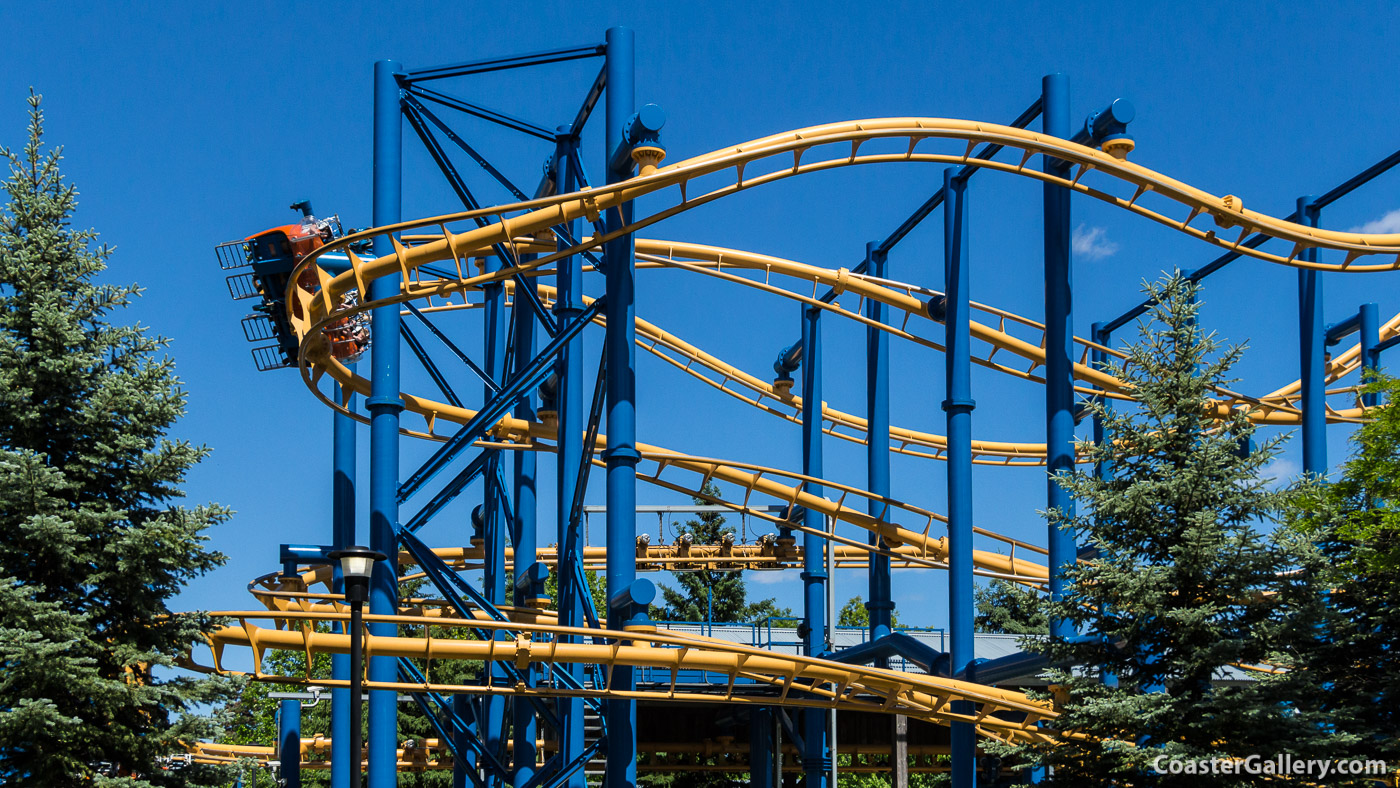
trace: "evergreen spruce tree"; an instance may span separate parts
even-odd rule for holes
[[[59,175],[60,151],[44,151],[40,97],[31,93],[29,137],[22,151],[0,150],[9,163],[8,203],[0,214],[0,534],[0,781],[8,785],[67,786],[115,775],[129,785],[212,785],[220,771],[206,767],[162,768],[161,758],[185,752],[181,742],[214,733],[211,719],[191,714],[193,707],[225,699],[229,682],[178,674],[171,666],[212,626],[206,615],[171,612],[167,605],[187,582],[222,563],[222,556],[205,548],[204,530],[229,516],[219,505],[184,508],[176,504],[187,471],[207,454],[207,449],[164,437],[184,409],[185,397],[169,359],[161,354],[167,340],[112,320],[139,292],[139,288],[96,283],[111,254],[93,231],[72,229],[77,191]]]
[[[778,607],[773,598],[748,603],[746,584],[740,572],[717,571],[712,565],[705,565],[696,571],[675,573],[680,589],[661,584],[662,605],[652,607],[651,614],[654,618],[677,621],[747,622],[768,616],[792,616],[791,610]],[[733,534],[733,529],[725,527],[726,518],[720,512],[702,512],[682,526],[677,526],[678,534],[689,534],[695,544],[719,544],[724,534]],[[719,489],[708,483],[701,492],[714,498],[719,495]],[[707,500],[698,497],[693,500],[698,505],[708,504]]]
[[[1393,765],[1400,762],[1400,625],[1400,486],[1400,380],[1382,376],[1371,379],[1368,389],[1385,398],[1385,404],[1367,414],[1373,419],[1359,428],[1351,440],[1354,450],[1334,484],[1321,484],[1309,479],[1297,486],[1290,513],[1290,527],[1315,550],[1311,559],[1294,575],[1297,643],[1292,666],[1343,741],[1329,757],[1383,760]]]
[[[1025,647],[1050,656],[1059,717],[1051,725],[1063,738],[1055,745],[1030,749],[1035,762],[1052,769],[1049,785],[1136,785],[1231,786],[1257,784],[1260,778],[1226,774],[1157,775],[1153,761],[1289,755],[1318,758],[1323,718],[1296,704],[1296,673],[1253,673],[1249,682],[1220,682],[1240,666],[1282,662],[1283,583],[1293,560],[1281,543],[1258,530],[1277,516],[1287,491],[1272,488],[1260,472],[1277,452],[1278,439],[1264,441],[1254,452],[1240,452],[1255,429],[1241,408],[1222,413],[1214,401],[1243,348],[1224,346],[1197,326],[1196,286],[1178,273],[1145,288],[1156,305],[1137,342],[1113,372],[1129,385],[1136,403],[1096,407],[1108,437],[1102,445],[1083,447],[1091,461],[1112,463],[1112,479],[1079,470],[1056,478],[1078,501],[1078,515],[1049,511],[1051,523],[1074,531],[1080,545],[1097,549],[1097,556],[1067,568],[1067,593],[1047,606],[1049,616],[1069,621],[1086,638],[1028,640]],[[1116,687],[1101,681],[1100,670],[1116,676]]]

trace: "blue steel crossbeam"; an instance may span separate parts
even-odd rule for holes
[[[938,651],[910,636],[899,632],[893,632],[885,636],[827,655],[828,659],[846,664],[859,665],[868,664],[893,657],[901,657],[931,675],[948,675],[948,655]]]
[[[441,147],[422,124],[424,119],[434,125],[450,140],[518,200],[526,200],[524,194],[501,172],[434,113],[411,95],[404,95],[403,100],[403,111],[440,168],[448,175],[463,202],[472,210],[481,207],[479,202],[472,197],[450,163]],[[476,217],[477,226],[484,226],[487,220],[483,217]]]
[[[527,199],[521,190],[444,122],[411,96],[404,96],[403,101],[404,115],[457,196],[468,210],[478,210],[481,206],[440,144],[424,123],[425,119],[435,126],[517,199],[523,201]],[[536,316],[551,336],[557,330],[552,317],[543,307],[534,289],[521,274],[513,274],[512,279],[517,287],[517,297],[524,297],[531,305]],[[502,243],[493,244],[497,259],[508,265],[514,265],[514,255]],[[478,226],[486,226],[487,218],[478,216],[474,219]]]
[[[474,481],[485,472],[489,451],[483,450],[427,503],[403,527],[410,531],[417,531],[457,497]]]
[[[487,386],[498,391],[499,387],[472,359],[459,348],[411,302],[404,302],[404,306],[460,361],[465,365]]]
[[[403,338],[410,349],[448,402],[456,407],[462,407],[462,402],[437,366],[433,361],[417,338],[412,332],[408,325],[402,323],[401,328]]]
[[[563,329],[546,348],[497,393],[495,397],[489,402],[418,469],[398,487],[397,499],[400,503],[408,499],[442,470],[465,449],[479,439],[514,406],[516,399],[524,393],[538,387],[552,370],[550,363],[564,345],[585,328],[605,305],[607,298],[598,298],[573,323]]]
[[[936,209],[942,204],[947,195],[946,187],[940,187],[931,197],[922,204],[892,232],[876,246],[875,252],[887,254],[906,236]],[[1024,128],[1041,116],[1042,100],[1038,98],[1009,124],[1015,128]],[[1004,146],[997,144],[987,144],[974,153],[973,159],[989,160],[1002,150]],[[967,163],[957,172],[956,179],[967,180],[981,168],[977,165]],[[829,298],[823,296],[823,300],[829,302]]]
[[[606,395],[605,376],[607,353],[606,346],[600,355],[595,387],[588,418],[588,425],[574,477],[576,481],[567,519],[561,517],[570,535],[579,534],[584,505],[584,497],[590,473]],[[575,537],[560,541],[557,569],[560,590],[568,588],[579,590],[575,606],[581,610],[584,625],[594,628],[602,628],[602,623],[591,593],[586,593],[589,583]],[[560,463],[567,462],[567,457],[560,455]],[[601,643],[602,639],[594,637],[595,643]]]
[[[596,44],[550,50],[517,56],[490,58],[450,65],[403,71],[397,74],[402,83],[411,84],[440,79],[582,59],[606,55],[606,45]]]
[[[603,93],[606,86],[607,69],[605,64],[599,71],[577,112],[569,130],[570,135],[577,139],[581,133]]]
[[[467,761],[476,764],[484,761],[492,776],[498,779],[507,779],[509,771],[487,748],[483,747],[477,735],[461,736],[462,731],[474,733],[480,728],[475,722],[462,719],[453,703],[438,692],[411,692],[411,697],[427,719],[440,740],[448,749],[455,761]],[[399,658],[399,669],[401,680],[409,684],[427,684],[427,679],[410,659]],[[487,782],[481,778],[476,768],[462,770],[477,788],[486,788]]]
[[[564,343],[556,364],[558,383],[554,398],[557,417],[555,504],[557,545],[562,553],[572,549],[582,537],[581,529],[568,518],[578,480],[578,468],[575,458],[582,456],[583,357],[582,335]],[[555,314],[561,324],[573,323],[582,311],[582,269],[579,255],[566,255],[556,262],[556,289]],[[581,698],[561,698],[556,704],[562,725],[557,737],[559,749],[555,756],[560,764],[570,763],[585,751],[584,704]],[[572,572],[559,574],[556,606],[561,626],[576,627],[585,625],[582,600],[591,597],[585,584],[578,583]],[[567,127],[559,127],[551,169],[556,195],[577,190],[578,182],[567,163],[569,159],[578,155],[579,141]],[[556,234],[556,250],[562,252],[574,246],[566,238],[578,234],[578,221],[565,222],[560,229],[564,235]],[[562,778],[570,788],[586,788],[582,772],[575,771]],[[576,664],[565,664],[553,667],[554,672],[568,672],[581,682],[583,675],[582,667]],[[571,642],[577,638],[565,636],[563,642]]]
[[[1400,149],[1391,154],[1335,187],[1314,199],[1313,204],[1319,210],[1328,206],[1337,200],[1389,170],[1400,163]]]
[[[423,123],[424,119],[429,120],[521,201],[526,199],[523,193],[473,148],[458,136],[438,118],[411,98],[405,98],[403,108],[404,114],[455,193],[469,210],[477,210],[480,205],[436,139]],[[551,335],[557,330],[553,320],[538,299],[538,295],[523,275],[513,273],[512,278],[516,285],[517,297],[523,297],[532,305],[536,316]],[[514,256],[502,243],[492,245],[497,259],[504,264],[514,265]],[[484,226],[487,222],[485,218],[477,216],[475,220],[478,226]]]
[[[478,590],[465,580],[415,535],[400,527],[397,531],[398,539],[430,581],[457,614],[466,620],[475,620],[474,616],[463,600],[469,600],[472,607],[485,613],[494,621],[509,624],[510,618],[492,603]],[[573,689],[583,689],[582,684],[565,672],[560,672],[561,682]],[[520,677],[514,666],[507,663],[500,663],[512,683],[519,681]],[[481,627],[472,627],[473,631],[480,640],[492,640],[492,631]],[[544,714],[549,715],[547,704],[539,703],[539,710]],[[552,715],[546,718],[553,726],[558,724]],[[587,702],[598,707],[599,700],[590,698]]]
[[[889,333],[883,329],[886,319],[887,307],[877,299],[867,299],[866,316],[871,322],[866,331],[867,435],[884,435],[889,433],[890,423],[889,390]],[[882,537],[873,532],[868,536],[868,544],[877,549],[871,554],[867,576],[869,597],[865,605],[868,612],[870,637],[876,641],[891,633],[894,607],[888,545]],[[891,493],[890,443],[883,440],[867,440],[867,488],[872,496],[868,502],[868,514],[883,521],[888,515],[888,506],[883,502]],[[886,255],[871,241],[867,246],[866,269],[875,277],[885,277]],[[877,667],[887,667],[887,660],[881,658],[876,661]]]
[[[406,89],[407,96],[428,100],[441,105],[547,141],[553,141],[554,134],[549,129],[499,111],[485,107],[463,99],[418,86],[411,86]]]
[[[1398,344],[1400,344],[1400,335],[1396,335],[1376,345],[1374,352],[1379,353],[1394,347]]]
[[[489,174],[519,200],[526,200],[525,194],[488,161],[433,113],[412,98],[406,97],[403,106],[403,114],[444,176],[466,209],[475,210],[481,207],[437,140],[422,122],[427,119],[483,168]],[[522,274],[512,274],[511,279],[515,284],[515,295],[526,300],[550,336],[557,330],[552,317],[539,300],[539,295]],[[514,265],[514,255],[501,243],[491,246],[496,252],[496,258],[506,265]],[[476,217],[477,228],[486,226],[486,217]]]

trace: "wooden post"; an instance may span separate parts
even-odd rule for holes
[[[908,747],[908,721],[905,715],[895,715],[893,719],[893,737],[891,761],[892,788],[909,788]]]

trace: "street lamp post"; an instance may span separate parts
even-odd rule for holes
[[[361,725],[361,710],[363,667],[362,644],[362,607],[368,596],[369,582],[374,563],[386,559],[386,555],[363,546],[356,545],[329,553],[328,558],[340,561],[344,583],[345,599],[350,606],[350,708],[349,787],[358,788],[362,783],[361,776],[363,756]]]

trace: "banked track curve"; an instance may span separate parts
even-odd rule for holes
[[[1237,196],[1220,197],[1085,146],[1014,127],[946,119],[892,118],[829,124],[772,136],[683,161],[613,186],[376,228],[336,240],[302,264],[311,268],[320,287],[312,293],[291,285],[287,294],[291,324],[300,339],[299,364],[311,390],[337,408],[317,387],[323,376],[340,383],[346,395],[368,394],[368,383],[330,356],[323,332],[329,325],[354,313],[394,303],[450,297],[512,276],[536,274],[553,262],[723,197],[792,176],[856,165],[903,162],[969,165],[1049,182],[1122,208],[1219,247],[1270,262],[1317,270],[1370,271],[1400,269],[1400,234],[1368,235],[1307,227],[1246,209]],[[972,721],[983,735],[1008,741],[1040,738],[1035,722],[1055,716],[1050,708],[1016,693],[948,680],[784,655],[714,641],[653,632],[566,631],[556,625],[475,621],[470,625],[514,630],[515,641],[370,637],[368,653],[412,657],[615,664],[712,671],[774,685],[786,704],[891,711],[937,722]],[[723,481],[745,491],[743,504],[714,500],[750,516],[765,517],[749,503],[755,493],[823,513],[834,524],[823,535],[858,551],[865,543],[835,534],[834,522],[848,523],[878,534],[896,549],[914,545],[914,560],[936,566],[946,554],[946,540],[929,533],[936,515],[884,497],[885,514],[874,518],[845,503],[869,493],[762,466],[684,455],[639,443],[638,450],[656,469],[639,477],[671,489],[697,494],[708,481]],[[219,630],[211,639],[215,669],[221,670],[224,648],[241,645],[253,649],[257,674],[266,648],[322,653],[347,650],[346,636],[318,632],[311,624],[340,620],[344,614],[331,610],[228,613],[242,623]],[[522,262],[531,238],[574,219],[596,220],[602,212],[647,196],[661,197],[674,187],[680,200],[622,228]],[[638,240],[639,260],[658,265],[721,272],[723,265],[773,273],[777,258],[745,261],[745,253],[725,249],[707,261],[713,247]],[[914,292],[850,275],[849,271],[809,268],[812,281],[878,299],[911,315],[928,316]],[[1006,332],[1005,319],[1035,328],[1034,322],[1003,313],[999,328],[973,323],[973,336],[995,349],[978,362],[1001,369],[991,358],[997,348],[1031,361],[1030,370],[1002,369],[1027,379],[1044,360],[1043,350]],[[1032,583],[1046,578],[1045,566],[1014,555],[1019,544],[984,529],[979,534],[1012,547],[1011,556],[980,550],[974,559],[981,572]],[[1263,423],[1296,423],[1296,382],[1258,399],[1229,393],[1220,408],[1246,407]],[[489,433],[501,448],[535,448],[554,437],[548,425],[503,417]],[[405,407],[425,418],[426,432],[407,431],[419,437],[442,439],[433,431],[438,420],[464,424],[476,413],[402,392]],[[1130,398],[1120,382],[1080,360],[1074,376],[1106,397]],[[469,263],[499,244],[512,251],[516,264],[502,271],[472,276]],[[403,276],[398,296],[380,301],[364,298],[372,281],[385,276]],[[972,153],[983,142],[1021,151],[1019,164],[976,158]],[[362,258],[350,246],[377,236],[387,236],[395,252],[378,258]],[[1028,166],[1036,156],[1058,158],[1075,166],[1066,179]],[[401,626],[467,626],[442,616],[383,617]],[[1289,243],[1292,251],[1281,255],[1242,244],[1256,232]],[[316,263],[327,252],[345,253],[350,270],[334,277]],[[983,447],[1009,461],[1045,452],[1033,444],[1010,444],[1014,449]],[[456,266],[456,278],[424,278],[423,265],[450,261]],[[1335,379],[1358,366],[1355,349],[1334,360],[1328,372]],[[532,639],[563,634],[600,636],[609,642],[569,644]],[[1342,262],[1300,260],[1301,251],[1313,248],[1344,255]],[[895,524],[892,513],[916,514],[928,523],[918,531]],[[520,693],[523,687],[437,687],[442,691]],[[841,493],[834,502],[803,490],[815,481]],[[878,146],[900,140],[904,152],[860,153],[862,145]],[[1333,408],[1328,415],[1340,421],[1362,418],[1360,408]],[[849,147],[838,157],[803,161],[809,151]],[[952,700],[971,700],[978,710],[972,715],[952,713]],[[1089,184],[1103,177],[1132,192],[1120,195]],[[661,476],[674,468],[699,477],[686,485]],[[1183,219],[1148,205],[1161,199],[1184,209]],[[828,410],[829,423],[857,426],[854,416]],[[967,146],[962,153],[923,150],[941,142]],[[449,226],[485,217],[485,225],[454,232]],[[412,230],[439,236],[419,243],[404,243]],[[724,182],[708,191],[691,189],[706,177]],[[689,701],[674,685],[657,697]],[[1200,217],[1212,218],[1217,228],[1203,229],[1192,224]],[[557,695],[578,691],[546,687],[529,691]],[[250,622],[272,618],[284,627],[262,628]],[[936,449],[936,436],[920,436],[922,444]],[[385,689],[434,688],[391,683]],[[1015,722],[995,716],[1002,711],[1016,714]],[[1398,317],[1385,325],[1388,333],[1396,332]],[[1387,262],[1356,262],[1374,257],[1392,257]]]

